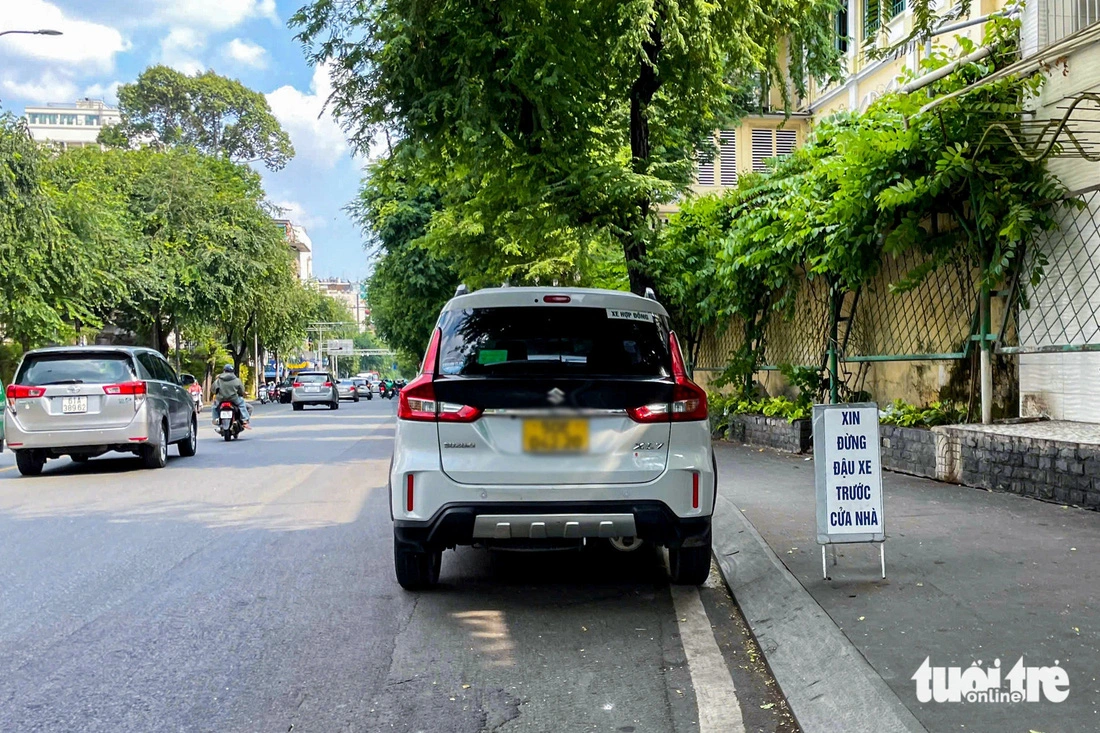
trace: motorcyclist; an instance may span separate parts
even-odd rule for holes
[[[244,390],[242,382],[235,373],[233,365],[226,364],[222,372],[215,381],[214,393],[215,405],[225,401],[231,402],[237,409],[245,429],[251,429],[249,409],[244,397]],[[214,410],[214,425],[218,423],[217,410]]]

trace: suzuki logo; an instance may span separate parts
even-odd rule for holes
[[[555,405],[560,405],[565,399],[565,393],[556,387],[549,391],[547,397],[549,402]]]

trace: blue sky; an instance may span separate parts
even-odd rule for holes
[[[307,0],[0,0],[0,30],[50,28],[64,32],[60,37],[10,35],[0,38],[0,106],[22,115],[25,105],[69,101],[90,95],[116,104],[117,84],[131,82],[147,66],[161,62],[187,73],[211,69],[266,94],[273,111],[289,134],[298,154],[281,172],[262,171],[269,200],[288,210],[288,216],[306,227],[314,244],[314,274],[319,277],[363,278],[369,270],[360,232],[341,209],[356,195],[364,159],[354,156],[338,125],[322,107],[331,86],[324,68],[310,68],[285,21]]]

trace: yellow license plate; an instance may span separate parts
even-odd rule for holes
[[[588,451],[589,439],[588,421],[581,419],[526,419],[523,424],[523,447],[525,452],[534,453],[581,453]]]

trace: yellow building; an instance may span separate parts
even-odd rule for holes
[[[799,100],[789,117],[785,114],[778,90],[771,95],[771,108],[762,114],[745,117],[736,128],[716,132],[715,145],[718,155],[697,161],[695,183],[691,188],[696,194],[715,192],[736,184],[738,176],[746,172],[767,170],[767,159],[787,154],[804,141],[815,120],[843,110],[863,110],[882,94],[899,86],[898,79],[905,69],[918,69],[921,57],[929,50],[925,44],[913,44],[907,53],[881,60],[871,60],[866,53],[877,46],[890,46],[909,35],[913,27],[912,12],[906,0],[847,0],[836,18],[837,44],[844,54],[848,75],[843,82],[823,87],[811,85],[808,98]],[[942,33],[931,42],[952,47],[956,45],[955,36],[963,35],[980,42],[984,18],[992,13],[1011,12],[1017,4],[1003,0],[970,0],[969,16],[956,23],[947,23]],[[666,212],[676,209],[668,206]]]

